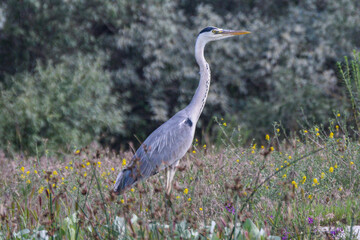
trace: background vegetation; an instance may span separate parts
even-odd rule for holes
[[[251,30],[252,34],[244,37],[210,44],[205,53],[212,69],[212,83],[206,107],[198,125],[198,137],[207,136],[208,141],[217,135],[212,116],[224,116],[229,119],[228,124],[241,127],[244,140],[258,138],[270,130],[274,121],[281,122],[288,132],[299,129],[298,121],[325,122],[334,110],[344,112],[350,106],[344,98],[342,81],[338,81],[335,63],[360,45],[360,33],[358,29],[360,2],[350,0],[331,1],[317,0],[293,1],[274,0],[226,1],[209,0],[200,2],[184,0],[140,1],[119,0],[115,1],[15,0],[5,0],[0,5],[0,83],[1,87],[0,106],[0,148],[34,152],[34,144],[40,148],[46,138],[59,148],[63,148],[71,132],[71,144],[84,145],[95,139],[117,148],[123,143],[134,140],[135,133],[141,141],[162,122],[189,103],[198,83],[198,71],[193,55],[193,49],[197,34],[204,26],[213,25],[226,28]],[[69,94],[65,104],[61,104],[63,94]],[[80,113],[77,104],[81,100],[84,105]],[[69,97],[79,93],[79,84],[82,85],[80,95],[73,98]],[[53,88],[56,81],[61,81],[61,86]],[[84,138],[78,137],[86,132]],[[62,121],[63,117],[71,121]],[[105,106],[108,101],[112,106]],[[21,124],[21,128],[13,126]]]

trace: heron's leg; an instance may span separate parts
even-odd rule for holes
[[[167,177],[166,190],[166,194],[169,195],[170,195],[172,184],[173,179],[176,171],[176,167],[179,165],[179,161],[176,162],[172,165],[168,167],[167,172]]]

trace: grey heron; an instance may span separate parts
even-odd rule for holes
[[[151,133],[135,153],[129,165],[119,173],[114,186],[114,193],[121,194],[133,185],[148,178],[153,175],[157,174],[161,170],[167,168],[166,192],[169,196],[171,190],[172,182],[175,172],[180,160],[186,153],[190,147],[194,137],[196,125],[206,102],[210,84],[210,68],[204,57],[204,51],[205,45],[209,42],[227,38],[238,35],[248,34],[248,31],[240,31],[228,30],[215,27],[205,27],[198,35],[195,46],[195,57],[200,69],[200,79],[198,87],[189,105],[177,113],[167,121]]]

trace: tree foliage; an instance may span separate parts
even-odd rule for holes
[[[52,61],[55,66],[62,63],[64,58],[82,53],[93,57],[105,52],[108,57],[103,67],[109,72],[113,83],[111,94],[115,94],[124,111],[122,117],[126,127],[125,131],[112,131],[114,146],[134,139],[134,133],[141,141],[160,124],[189,103],[198,83],[198,69],[193,55],[196,36],[203,27],[211,25],[227,28],[248,30],[253,33],[243,37],[209,44],[205,54],[212,71],[212,82],[207,103],[198,126],[203,129],[207,128],[213,116],[227,116],[233,122],[240,125],[253,137],[260,136],[271,129],[273,121],[281,122],[290,130],[297,130],[298,121],[305,117],[321,123],[335,110],[343,110],[346,104],[334,70],[336,61],[347,55],[355,48],[359,48],[360,36],[358,26],[360,5],[358,1],[346,0],[327,2],[320,0],[289,1],[279,0],[274,1],[258,0],[227,1],[209,0],[201,2],[186,0],[177,1],[165,0],[130,1],[122,0],[107,1],[91,0],[87,1],[47,0],[6,0],[0,7],[6,20],[0,28],[0,83],[8,76],[34,71],[37,61],[44,63]]]
[[[122,126],[121,107],[116,104],[116,98],[111,95],[111,85],[110,74],[102,69],[102,63],[100,59],[95,59],[88,57],[80,56],[75,59],[65,59],[55,67],[51,62],[45,66],[38,63],[33,74],[25,73],[16,74],[11,80],[11,87],[7,88],[1,87],[0,102],[0,112],[1,118],[0,122],[1,146],[8,146],[13,150],[20,150],[30,153],[41,151],[46,148],[55,149],[65,149],[88,144],[101,134],[109,130],[122,132]]]

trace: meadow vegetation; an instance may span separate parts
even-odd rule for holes
[[[240,231],[246,219],[251,219],[257,227],[263,229],[265,236],[279,236],[283,239],[316,239],[326,237],[316,230],[321,226],[331,226],[335,229],[360,224],[360,180],[359,176],[360,154],[359,142],[351,140],[342,114],[337,112],[327,128],[317,126],[307,127],[291,137],[285,136],[280,126],[276,126],[273,132],[264,137],[264,145],[253,143],[246,147],[236,147],[239,135],[236,130],[229,129],[224,119],[219,119],[218,126],[222,133],[223,146],[219,149],[213,145],[204,145],[195,140],[192,149],[185,157],[178,168],[171,196],[166,196],[164,190],[165,172],[161,173],[134,187],[123,195],[117,196],[112,193],[112,186],[120,169],[127,165],[132,156],[131,152],[116,153],[95,145],[75,150],[73,154],[58,156],[42,156],[28,158],[18,155],[9,158],[1,154],[1,185],[2,199],[0,207],[1,225],[0,231],[3,238],[29,239],[33,236],[42,236],[47,239],[135,239],[139,238],[154,239],[164,238],[178,239],[199,238],[222,239],[226,238],[249,239],[250,232]]]

